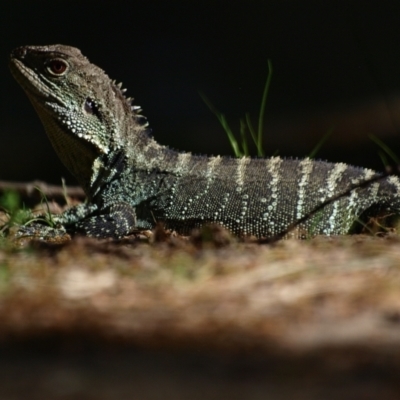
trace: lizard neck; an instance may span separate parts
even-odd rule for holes
[[[99,153],[95,146],[89,142],[82,140],[66,131],[55,119],[50,116],[39,107],[36,107],[34,101],[33,103],[45,128],[47,135],[52,145],[61,161],[82,187],[87,195],[90,188],[90,183],[93,172],[93,164]]]

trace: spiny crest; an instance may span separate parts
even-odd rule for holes
[[[70,46],[62,45],[56,44],[58,45],[42,46],[36,46],[36,51],[48,53],[52,52],[56,54],[65,55],[69,58],[74,60],[74,62],[78,68],[77,72],[82,74],[86,78],[93,76],[97,80],[101,75],[106,83],[109,79],[109,78],[105,71],[90,62],[88,58],[82,54],[80,50]],[[127,89],[123,87],[122,82],[118,83],[114,80],[112,80],[112,85],[115,93],[118,93],[120,98],[124,99],[127,103],[133,115],[134,120],[141,126],[148,129],[149,124],[146,117],[141,114],[141,107],[132,104],[133,98],[127,97],[126,95]]]
[[[65,147],[66,143],[60,141],[53,128],[55,118],[63,127],[63,132],[68,134],[65,140],[83,139],[82,144],[76,143],[75,148],[85,148],[87,143],[93,144],[100,153],[107,154],[112,148],[125,146],[129,143],[136,143],[151,134],[146,117],[141,114],[141,107],[132,104],[132,99],[126,96],[126,90],[119,84],[111,80],[104,70],[93,64],[77,49],[69,46],[58,45],[48,46],[24,46],[14,50],[11,56],[11,67],[14,75],[33,102],[54,146]],[[63,163],[69,167],[67,160]],[[43,102],[43,95],[47,100]]]
[[[133,117],[138,124],[145,128],[149,128],[149,124],[147,118],[143,115],[140,113],[144,110],[142,110],[141,106],[133,104],[134,98],[126,96],[127,89],[123,87],[123,83],[121,82],[117,83],[115,79],[111,81],[115,91],[119,92],[120,96],[126,100],[129,105],[130,109],[132,113]]]

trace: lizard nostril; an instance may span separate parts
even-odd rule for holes
[[[27,52],[26,47],[20,47],[13,50],[12,55],[15,58],[24,58]]]

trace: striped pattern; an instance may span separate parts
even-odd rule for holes
[[[270,237],[286,229],[289,225],[306,216],[322,203],[377,175],[374,171],[352,167],[342,163],[334,164],[306,159],[296,160],[273,157],[266,159],[211,157],[199,156],[173,151],[159,144],[149,136],[146,123],[142,124],[143,118],[118,86],[98,67],[92,64],[76,49],[68,46],[54,45],[50,46],[25,46],[14,50],[11,56],[11,70],[32,101],[61,160],[82,185],[90,202],[65,213],[56,219],[70,230],[97,237],[120,237],[138,228],[149,229],[161,222],[168,228],[186,234],[208,222],[220,224],[239,236]],[[354,188],[349,195],[333,202],[301,224],[292,235],[303,238],[318,234],[344,234],[361,214],[376,209],[387,209],[400,214],[400,181],[398,177],[391,176],[365,187]],[[49,69],[36,66],[53,61],[55,52],[66,62],[65,69],[56,80],[47,76]],[[69,67],[79,65],[79,70]]]
[[[307,189],[309,180],[310,179],[313,167],[313,163],[308,157],[299,163],[299,166],[301,170],[301,176],[300,180],[298,184],[298,191],[296,211],[296,219],[303,217],[304,205],[306,202]]]
[[[334,164],[308,159],[294,160],[273,157],[264,160],[247,158],[235,159],[220,157],[205,158],[196,156],[191,162],[198,165],[188,175],[184,175],[172,183],[169,205],[166,209],[158,209],[154,212],[158,219],[165,221],[167,227],[186,234],[208,221],[221,224],[237,235],[245,236],[268,237],[279,233],[292,223],[306,215],[323,202],[345,191],[351,186],[371,178],[377,174],[371,170],[352,167],[342,163]],[[295,236],[306,237],[318,234],[332,235],[346,233],[356,218],[371,207],[378,206],[400,210],[400,180],[395,177],[389,177],[382,183],[377,182],[367,187],[353,190],[349,195],[338,200],[327,206],[319,213],[298,227]]]

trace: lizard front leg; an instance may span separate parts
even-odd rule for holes
[[[120,202],[100,210],[97,205],[89,203],[85,203],[71,208],[59,215],[53,215],[51,219],[53,223],[52,226],[37,222],[34,222],[28,225],[19,227],[16,238],[29,237],[50,241],[57,240],[68,233],[77,234],[82,234],[90,237],[103,238],[111,237],[118,238],[125,236],[136,226],[136,214],[134,208],[125,202]]]
[[[15,238],[22,238],[26,237],[49,241],[58,241],[66,237],[68,232],[73,231],[71,228],[79,222],[95,212],[99,208],[94,204],[90,204],[84,203],[73,207],[58,215],[48,215],[42,214],[33,218],[31,222],[25,225],[19,226],[15,234]]]
[[[71,228],[66,230],[70,230],[74,233],[80,233],[90,237],[101,238],[106,238],[110,237],[115,238],[120,238],[130,233],[136,225],[136,216],[135,209],[127,203],[120,202],[104,209],[98,210],[87,216],[71,226]]]

